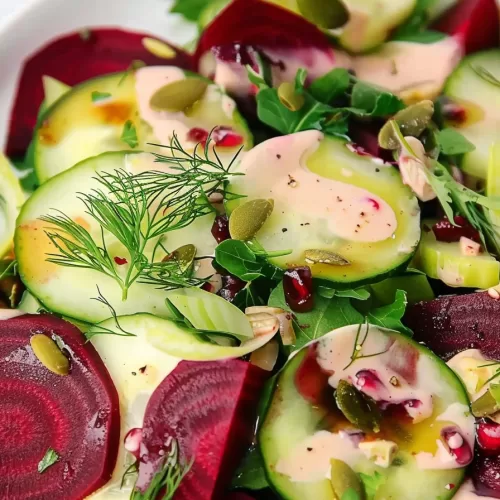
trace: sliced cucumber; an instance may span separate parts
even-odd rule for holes
[[[457,489],[449,489],[449,484],[459,485],[463,479],[465,470],[446,448],[442,430],[451,426],[458,432],[469,452],[468,458],[472,461],[474,441],[474,419],[469,411],[469,400],[461,382],[449,367],[429,350],[398,333],[372,326],[362,332],[363,344],[360,351],[352,351],[359,339],[359,324],[336,330],[305,347],[290,359],[278,376],[273,395],[258,433],[258,440],[268,479],[281,498],[288,500],[336,500],[330,482],[330,458],[346,462],[355,472],[373,476],[376,472],[381,475],[380,486],[368,497],[377,500],[396,500],[449,499]],[[362,418],[364,409],[351,399],[342,403],[343,413],[334,405],[334,388],[356,383],[357,394],[366,394],[380,402],[388,401],[406,408],[407,416],[402,417],[383,409],[379,432],[366,432],[351,439],[348,434],[360,429],[353,422]],[[403,402],[416,399],[415,406],[406,407]],[[371,385],[363,376],[374,377],[375,385]],[[410,413],[414,407],[419,407],[420,415]],[[359,352],[359,357],[352,362],[352,352]]]
[[[467,56],[454,71],[447,82],[444,92],[445,96],[451,99],[464,108],[466,113],[466,121],[460,124],[449,123],[448,125],[456,127],[464,136],[476,146],[475,150],[464,155],[461,168],[467,173],[478,178],[485,179],[487,175],[490,147],[500,136],[500,88],[498,84],[500,77],[500,49],[493,49]]]
[[[131,314],[137,312],[148,312],[168,317],[169,311],[165,305],[165,292],[158,289],[153,285],[134,283],[130,288],[127,300],[122,300],[120,288],[117,282],[104,274],[87,269],[60,266],[46,261],[47,253],[58,253],[44,232],[48,224],[38,219],[58,209],[83,225],[98,239],[100,235],[100,229],[95,220],[87,215],[85,207],[78,197],[78,193],[85,192],[100,186],[95,178],[97,173],[110,172],[121,169],[134,173],[146,170],[169,169],[168,163],[154,163],[154,155],[147,153],[112,152],[91,158],[60,174],[37,190],[25,205],[18,219],[15,240],[15,249],[21,277],[28,289],[48,308],[63,315],[91,323],[102,321],[111,315],[107,306],[93,299],[98,296],[98,288],[119,314]],[[210,255],[214,250],[215,242],[210,233],[213,217],[208,215],[197,219],[187,227],[165,234],[164,244],[170,251],[188,243],[195,243],[200,255]],[[114,257],[128,256],[127,251],[119,242],[108,237],[106,243],[108,251]],[[116,268],[118,272],[126,273],[128,264]]]
[[[60,98],[70,90],[71,90],[71,87],[58,80],[46,75],[43,76],[44,100],[42,105],[44,110],[50,107]]]
[[[155,319],[147,315],[135,315],[120,318],[120,325],[127,331],[132,332],[136,336],[98,335],[91,337],[91,342],[96,349],[105,364],[117,390],[120,404],[121,423],[119,449],[116,465],[110,480],[102,489],[89,498],[99,500],[106,500],[114,497],[128,499],[134,484],[135,479],[132,475],[127,477],[123,488],[120,487],[123,476],[127,468],[133,463],[134,459],[124,448],[124,438],[132,428],[142,428],[145,409],[150,397],[156,388],[175,367],[180,360],[167,354],[150,343],[148,337],[150,328],[156,327]],[[105,324],[114,328],[114,320]]]
[[[350,150],[343,140],[325,137],[318,131],[308,131],[269,140],[259,145],[246,155],[238,169],[247,175],[235,177],[228,189],[232,192],[246,195],[245,201],[253,199],[274,199],[274,210],[255,237],[267,252],[291,250],[289,255],[270,258],[271,263],[283,268],[310,264],[314,276],[341,283],[361,282],[379,279],[404,265],[415,251],[420,235],[418,202],[407,186],[403,185],[398,171],[392,166],[379,163],[370,157],[361,156]],[[349,265],[335,265],[311,261],[311,250],[332,252],[347,260]],[[242,200],[229,202],[227,208],[230,213]]]
[[[475,256],[466,256],[462,254],[459,242],[445,242],[437,241],[432,231],[423,231],[422,238],[415,260],[417,268],[426,273],[429,277],[440,280],[450,286],[459,287],[488,288],[499,284],[500,263],[493,257],[486,253]],[[425,227],[432,227],[435,221],[424,221]]]
[[[13,239],[16,221],[17,216],[21,207],[24,202],[25,198],[18,179],[14,173],[11,165],[7,158],[0,152],[0,257],[4,256],[12,247],[13,243]]]
[[[33,157],[36,174],[41,183],[81,161],[104,152],[134,148],[134,144],[121,139],[125,123],[132,122],[140,149],[157,151],[161,153],[166,151],[147,144],[152,143],[169,145],[172,133],[176,132],[186,149],[192,149],[196,143],[187,140],[187,132],[192,128],[197,127],[209,131],[217,126],[230,127],[243,136],[245,147],[251,147],[252,139],[243,119],[236,109],[235,103],[214,84],[209,85],[204,97],[182,112],[153,112],[149,106],[149,100],[152,94],[167,82],[187,78],[203,78],[174,67],[148,67],[139,69],[136,73],[116,73],[92,79],[77,85],[54,102],[43,114],[34,135]]]
[[[42,305],[27,289],[23,294],[18,306],[19,310],[25,313],[33,314],[37,314]]]

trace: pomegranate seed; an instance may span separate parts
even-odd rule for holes
[[[442,112],[445,119],[451,121],[455,122],[456,124],[460,124],[465,122],[467,118],[467,114],[466,109],[453,101],[447,100],[442,106]]]
[[[142,428],[132,428],[126,435],[124,439],[124,445],[125,449],[133,455],[136,459],[140,459],[140,449],[142,441]]]
[[[362,370],[355,374],[355,379],[354,383],[356,388],[376,400],[380,400],[384,399],[389,395],[385,386],[379,378],[374,370]]]
[[[203,145],[204,146],[207,140],[209,134],[207,133],[209,132],[204,129],[195,127],[196,128],[191,128],[188,132],[187,136],[187,140],[195,143],[199,143]]]
[[[221,242],[231,238],[229,231],[229,221],[227,215],[218,215],[215,219],[211,229],[211,233],[217,242],[217,243],[221,243]]]
[[[114,262],[118,265],[124,265],[128,263],[128,261],[126,260],[128,259],[116,256],[114,258]]]
[[[451,427],[442,430],[441,435],[447,446],[450,452],[455,458],[458,464],[464,466],[468,464],[472,461],[473,455],[472,450],[467,442],[456,428]]]
[[[483,421],[479,423],[476,430],[477,440],[479,445],[484,451],[492,453],[500,453],[500,424],[495,423],[491,422]]]
[[[245,287],[246,283],[238,278],[234,276],[230,275],[221,276],[222,283],[222,287],[217,294],[229,302],[233,301],[237,293]]]
[[[215,127],[212,133],[212,137],[214,141],[216,146],[223,147],[234,147],[242,145],[244,140],[243,136],[237,133],[230,127],[220,126]]]
[[[432,228],[435,236],[438,241],[449,242],[458,242],[462,236],[466,237],[476,242],[480,242],[480,236],[477,230],[462,216],[459,215],[454,217],[454,221],[458,226],[451,224],[447,217],[445,217],[436,223]]]
[[[311,311],[314,305],[313,294],[313,285],[311,269],[306,266],[289,269],[284,273],[283,282],[285,297],[287,303],[293,311],[300,312],[306,312]]]

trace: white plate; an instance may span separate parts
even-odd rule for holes
[[[10,113],[13,103],[16,87],[24,59],[40,47],[59,35],[94,26],[121,27],[148,33],[181,45],[193,39],[195,35],[195,27],[184,22],[180,16],[169,14],[170,0],[32,0],[15,14],[8,17],[6,22],[0,25],[0,151],[5,143]],[[2,3],[11,0],[0,0]],[[2,5],[4,11],[6,6]]]

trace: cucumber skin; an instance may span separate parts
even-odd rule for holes
[[[279,489],[274,482],[276,473],[272,469],[265,459],[265,452],[261,443],[261,437],[266,427],[267,421],[270,417],[273,400],[281,378],[287,375],[287,367],[299,360],[297,367],[303,358],[308,347],[321,339],[315,339],[304,346],[298,351],[292,354],[285,365],[272,379],[272,384],[268,390],[273,392],[262,395],[269,399],[263,403],[262,414],[259,412],[259,423],[257,441],[262,458],[267,479],[271,488],[277,495],[285,500],[299,500],[294,496],[289,496]],[[419,350],[423,354],[428,356],[434,360],[439,367],[439,371],[451,375],[451,379],[455,382],[455,387],[457,394],[457,400],[459,399],[470,407],[470,400],[466,389],[462,381],[448,365],[428,348],[424,345],[418,343],[395,331],[377,327],[381,330],[393,336],[403,337]],[[461,470],[462,474],[459,480],[454,479],[455,488],[452,490],[439,493],[440,500],[449,500],[454,496],[465,479],[465,467],[456,471]],[[332,493],[332,497],[328,499],[313,497],[301,497],[301,500],[336,500]],[[388,497],[392,500],[405,500],[401,497]],[[292,384],[294,384],[293,380],[295,372],[292,375]]]

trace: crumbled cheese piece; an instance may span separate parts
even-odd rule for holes
[[[396,443],[386,440],[378,440],[359,443],[359,449],[365,454],[368,459],[373,460],[376,465],[386,468],[390,466],[398,450]]]

